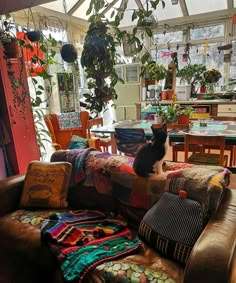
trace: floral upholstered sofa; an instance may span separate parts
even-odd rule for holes
[[[82,150],[63,150],[53,153],[50,163],[44,164],[40,162],[30,165],[26,175],[13,176],[0,181],[0,283],[75,282],[182,282],[186,283],[213,282],[219,283],[236,281],[235,239],[236,235],[236,191],[230,188],[230,171],[221,167],[201,167],[183,163],[165,162],[163,174],[146,178],[136,176],[132,168],[133,158],[104,153],[91,149]],[[59,192],[63,199],[56,199],[61,205],[55,205],[49,201],[46,206],[41,207],[36,201],[27,204],[27,195],[38,197],[37,201],[42,201],[42,195],[39,196],[39,191],[43,191],[43,200],[54,192],[42,186],[28,186],[31,180],[52,183],[49,171],[58,174],[57,184],[60,188]],[[46,175],[41,174],[41,164],[46,170]],[[63,179],[62,171],[67,178]],[[32,187],[37,189],[32,193]],[[28,195],[24,194],[28,188]],[[68,187],[67,191],[62,189]]]

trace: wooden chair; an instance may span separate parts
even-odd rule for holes
[[[228,156],[224,155],[225,141],[225,136],[206,136],[194,135],[186,134],[185,137],[184,145],[185,155],[185,162],[188,163],[198,164],[211,165],[218,165],[226,167],[227,166]],[[190,145],[194,145],[196,144],[200,144],[204,146],[216,146],[220,150],[220,154],[215,154],[202,152],[198,153],[193,153],[189,156]]]
[[[236,164],[236,146],[232,145],[225,145],[225,150],[230,152],[230,154],[229,165],[232,166]],[[210,118],[217,121],[236,121],[236,117],[224,116],[211,116]],[[204,148],[208,150],[208,153],[210,153],[210,150],[214,150],[217,149],[216,146],[212,145],[213,146],[206,146],[206,148]]]
[[[178,160],[178,152],[184,152],[184,143],[182,142],[174,142],[171,144],[172,150],[172,160],[175,162],[179,161]],[[202,145],[198,145],[199,144],[195,145],[190,145],[189,147],[189,151],[195,153],[199,153],[204,152],[204,149]]]
[[[80,119],[81,127],[79,127],[75,129],[65,130],[61,130],[59,124],[58,115],[54,113],[48,114],[44,116],[44,120],[48,129],[49,133],[51,134],[52,144],[55,150],[63,149],[67,149],[72,137],[72,135],[76,135],[85,138],[87,138],[87,122],[89,117],[89,113],[86,111],[81,111],[80,114]],[[100,148],[100,143],[98,138],[96,139],[90,139],[88,140],[89,146],[95,148],[99,150]]]
[[[135,157],[135,155],[140,146],[146,143],[147,142],[145,134],[144,129],[136,128],[115,128],[115,133],[116,143],[118,151],[119,151],[125,155]]]
[[[99,138],[100,142],[100,150],[102,149],[103,152],[108,152],[109,146],[111,146],[111,137],[103,134],[95,134],[91,133],[91,128],[95,126],[103,126],[103,118],[95,118],[87,121],[87,134],[88,138],[96,137]]]
[[[173,142],[172,145],[172,160],[176,162],[178,161],[178,152],[184,152],[184,143],[182,142]],[[232,145],[225,145],[225,150],[230,152],[229,165],[232,166],[236,164],[236,146]],[[236,121],[236,117],[224,116],[211,116],[210,118],[214,120],[223,121]],[[203,149],[202,145],[192,145],[189,150],[191,151],[189,152],[202,152],[203,150]],[[209,154],[211,149],[216,150],[217,150],[217,147],[213,145],[210,146],[205,146],[204,150],[208,150],[208,152]]]

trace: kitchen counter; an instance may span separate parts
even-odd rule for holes
[[[204,118],[207,116],[215,116],[219,115],[230,116],[236,116],[236,106],[234,107],[226,107],[232,105],[236,105],[236,99],[230,100],[224,99],[214,99],[210,100],[200,99],[196,99],[198,100],[178,101],[178,100],[175,102],[181,105],[189,105],[193,106],[196,110],[197,114],[199,110],[200,115],[196,116],[200,118],[204,116]],[[157,105],[157,101],[141,101],[140,103],[136,103],[136,116],[137,120],[141,120],[142,105],[143,106],[144,106],[148,104]],[[173,102],[170,100],[163,100],[158,103],[161,105],[168,105]],[[200,109],[201,107],[206,109]]]

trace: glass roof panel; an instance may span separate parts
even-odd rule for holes
[[[40,5],[41,6],[45,8],[50,9],[55,11],[56,10],[58,12],[65,13],[64,7],[63,5],[63,1],[59,0],[51,2],[50,2],[46,4]],[[67,12],[79,1],[77,0],[67,0],[66,3],[66,8]]]
[[[90,15],[87,16],[86,13],[89,7],[89,1],[84,1],[80,7],[72,14],[72,16],[87,20],[88,19]],[[106,17],[110,20],[111,18],[110,19],[111,14],[114,10],[114,9],[110,8],[106,13]],[[122,1],[123,0],[119,0],[116,4],[113,5],[114,8],[118,8],[120,5]],[[110,3],[114,0],[109,0],[108,3]],[[117,13],[115,9],[115,12],[114,16],[115,18],[116,13]]]
[[[193,0],[185,0],[189,15],[193,15],[211,12],[214,11],[219,11],[225,9],[227,9],[227,0],[213,0],[215,1],[209,0],[197,0],[199,1]]]
[[[153,15],[156,19],[156,20],[160,21],[168,19],[182,17],[183,15],[179,2],[177,5],[173,5],[172,6],[171,1],[165,1],[165,8],[163,9],[161,1],[160,2],[157,7],[158,8],[154,11]],[[147,1],[142,1],[145,2]]]
[[[138,9],[137,5],[135,1],[136,0],[129,0],[127,4],[127,8],[124,13],[124,17],[121,22],[120,25],[120,27],[131,26],[136,24],[137,22],[137,20],[134,20],[133,23],[130,19],[132,18],[133,11],[134,9]]]
[[[86,13],[89,7],[89,3],[90,5],[89,1],[84,1],[81,5],[72,15],[72,16],[80,18],[86,20],[89,18],[89,15],[86,15]]]

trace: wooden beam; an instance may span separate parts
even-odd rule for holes
[[[1,15],[13,12],[20,10],[29,8],[35,6],[36,6],[50,2],[56,1],[54,0],[16,0],[3,0],[1,1],[0,10],[0,15]]]
[[[84,0],[80,0],[78,1],[77,1],[75,5],[68,11],[66,12],[70,15],[71,15],[86,1]]]
[[[189,15],[186,4],[185,0],[179,0],[179,3],[184,17],[185,16],[189,16]]]

